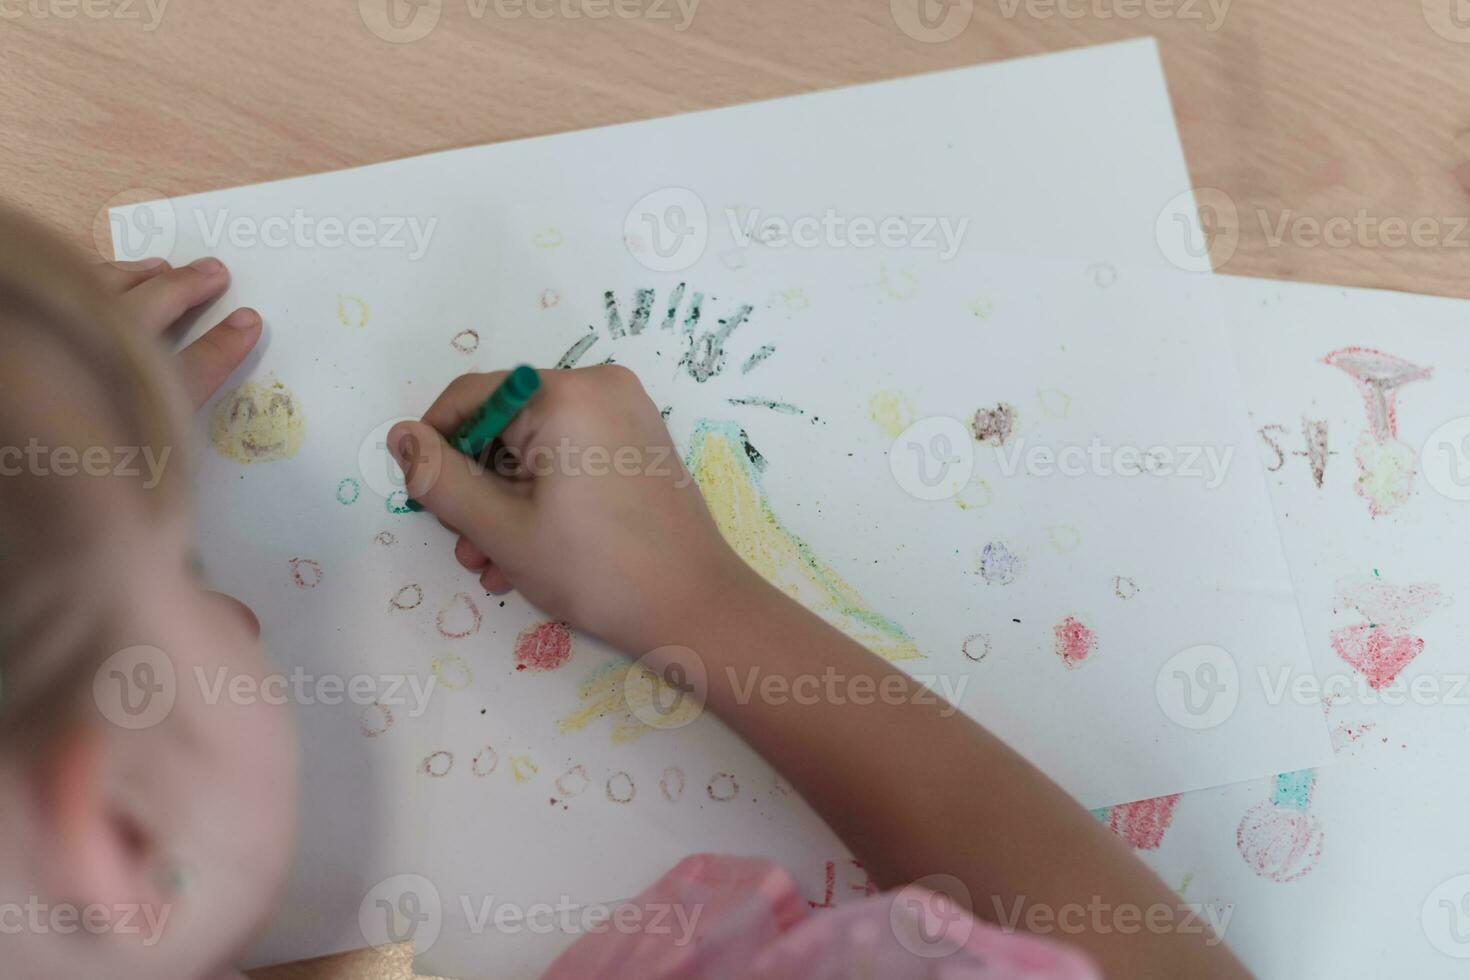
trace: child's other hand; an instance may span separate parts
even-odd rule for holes
[[[207,257],[175,269],[162,259],[102,264],[97,271],[105,290],[122,305],[124,315],[148,337],[159,338],[181,322],[191,310],[218,297],[229,286],[229,272],[219,260]],[[262,321],[257,311],[240,307],[188,345],[173,358],[191,406],[196,409],[204,404],[250,353],[262,335]],[[259,637],[260,625],[252,609],[233,597],[209,592],[230,614],[243,620],[253,636]]]
[[[674,448],[659,413],[632,372],[614,365],[542,373],[542,387],[502,436],[506,452],[487,466],[459,455],[445,441],[506,377],[506,372],[461,376],[442,393],[419,423],[402,422],[389,433],[389,445],[406,473],[406,491],[460,536],[454,551],[459,563],[479,575],[486,592],[501,593],[513,587],[547,613],[595,633],[629,653],[640,655],[684,615],[710,600],[720,587],[750,580],[753,574],[724,542],[700,494]]]
[[[175,269],[162,259],[102,264],[98,272],[108,293],[116,296],[126,315],[150,336],[161,336],[193,309],[218,297],[230,283],[227,269],[216,259],[207,257]],[[258,312],[242,307],[183,349],[174,359],[192,406],[202,406],[252,350],[262,334],[262,322]]]

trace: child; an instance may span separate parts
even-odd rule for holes
[[[238,603],[202,591],[191,573],[191,515],[179,443],[187,402],[200,405],[252,349],[262,330],[259,316],[242,309],[167,364],[151,338],[224,290],[229,276],[216,261],[175,269],[159,264],[88,269],[50,236],[14,214],[0,212],[0,712],[0,801],[7,819],[0,857],[0,974],[20,978],[206,978],[246,950],[289,864],[295,790],[293,736],[286,711],[266,705],[205,704],[197,683],[168,684],[154,651],[167,651],[174,677],[192,676],[195,665],[263,678],[273,671],[257,644],[255,620]]]
[[[1225,947],[1187,927],[1180,902],[1127,848],[1041,774],[964,715],[913,697],[914,682],[762,580],[724,543],[698,491],[678,464],[590,476],[548,467],[504,477],[473,466],[443,441],[504,376],[495,373],[456,379],[417,423],[400,423],[389,436],[411,494],[455,533],[454,558],[491,593],[516,588],[547,613],[601,637],[656,670],[696,657],[707,678],[706,705],[769,760],[844,840],[879,887],[904,889],[814,915],[786,873],[765,860],[690,857],[633,902],[698,905],[696,941],[680,946],[653,934],[584,936],[556,961],[549,976],[894,976],[1050,978],[1116,977],[1244,977]],[[158,691],[156,647],[182,676],[198,665],[261,677],[270,671],[244,608],[203,592],[190,580],[187,500],[178,453],[186,394],[199,406],[251,349],[262,327],[252,312],[239,310],[168,364],[146,340],[223,290],[227,273],[207,264],[85,269],[49,237],[17,217],[0,214],[0,469],[10,447],[36,447],[16,474],[2,470],[0,792],[11,821],[0,851],[0,929],[7,929],[6,903],[116,910],[137,905],[152,916],[154,932],[59,930],[50,920],[4,938],[6,973],[23,977],[212,977],[229,966],[265,919],[289,858],[294,756],[288,719],[267,706],[203,705],[195,685],[179,684],[171,711],[150,727],[131,727],[129,710],[147,712],[145,693]],[[513,459],[566,444],[676,459],[658,411],[629,371],[605,367],[543,374],[543,387],[502,438]],[[770,703],[735,696],[726,669],[796,678],[835,673],[886,694],[875,702]],[[1171,929],[1112,929],[1110,916],[1057,926],[1068,945],[976,922],[1031,908],[1095,907],[1172,910]],[[170,459],[153,480],[107,468],[111,451],[130,446]],[[86,475],[65,476],[61,448],[103,449]]]

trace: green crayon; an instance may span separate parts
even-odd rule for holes
[[[493,442],[511,423],[539,388],[541,383],[538,372],[528,365],[520,365],[514,369],[475,412],[465,420],[448,441],[456,451],[472,459],[478,459]],[[420,512],[425,508],[416,501],[409,499],[407,505],[411,511]]]

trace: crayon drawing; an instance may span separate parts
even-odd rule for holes
[[[1309,810],[1316,777],[1312,769],[1277,775],[1271,801],[1258,804],[1246,812],[1237,830],[1237,847],[1244,861],[1259,876],[1278,883],[1288,883],[1309,874],[1315,867],[1322,854],[1323,836],[1320,822]]]
[[[1092,810],[1093,815],[1136,850],[1156,850],[1161,846],[1166,832],[1173,822],[1176,809],[1181,798],[1179,794],[1172,794],[1167,796]]]
[[[1349,374],[1356,382],[1366,410],[1368,424],[1359,437],[1356,453],[1360,474],[1356,485],[1358,494],[1368,501],[1371,516],[1377,517],[1390,513],[1406,501],[1413,489],[1417,453],[1414,448],[1397,439],[1397,389],[1411,382],[1430,378],[1432,371],[1381,351],[1363,347],[1346,347],[1328,354],[1322,361]]]
[[[693,429],[686,464],[701,489],[720,530],[732,547],[763,577],[823,617],[863,645],[890,660],[918,659],[923,656],[907,631],[895,621],[873,609],[860,594],[779,521],[762,489],[759,459],[744,432],[735,423],[701,420]]]
[[[1368,621],[1334,629],[1329,640],[1335,653],[1364,677],[1369,687],[1378,690],[1390,685],[1424,648],[1425,641],[1412,631],[1438,608],[1450,604],[1436,585],[1424,583],[1397,587],[1375,576],[1351,578],[1337,583],[1336,611],[1355,610]]]
[[[342,326],[360,329],[367,325],[370,315],[368,304],[361,297],[345,294],[338,294],[336,298],[336,312],[338,320]]]
[[[579,687],[579,708],[557,719],[556,730],[560,736],[579,731],[602,719],[611,718],[610,740],[615,745],[628,743],[656,730],[676,729],[695,721],[704,707],[698,698],[688,697],[647,668],[617,660],[603,665],[587,675]]]
[[[209,439],[211,446],[220,454],[241,463],[249,464],[290,459],[299,451],[305,434],[303,416],[296,396],[280,382],[260,383],[247,381],[217,400],[210,418]]]

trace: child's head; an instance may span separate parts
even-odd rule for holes
[[[287,867],[296,793],[294,744],[287,713],[254,699],[231,700],[229,679],[245,674],[259,681],[272,671],[257,643],[253,617],[239,604],[203,590],[194,578],[183,444],[185,402],[161,352],[131,327],[96,270],[26,219],[0,209],[0,811],[7,815],[0,845],[0,937],[7,976],[197,977],[230,961],[260,925]]]

